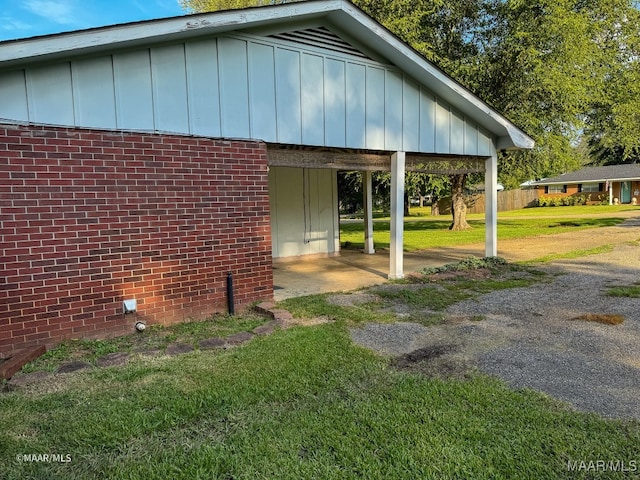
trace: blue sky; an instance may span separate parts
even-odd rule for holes
[[[159,18],[181,15],[185,13],[179,4],[178,0],[0,0],[0,41],[95,27]]]

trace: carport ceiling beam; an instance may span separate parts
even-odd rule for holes
[[[309,150],[301,149],[269,149],[268,151],[268,162],[269,166],[304,168],[323,168],[339,170],[384,171],[389,171],[390,167],[390,154],[378,154],[358,152],[340,151]]]
[[[386,152],[375,153],[358,151],[340,150],[316,150],[300,148],[268,148],[268,166],[303,168],[321,168],[354,171],[390,171],[391,165],[391,154]],[[406,154],[406,171],[446,175],[481,172],[485,171],[486,157],[427,155]]]
[[[434,174],[451,175],[469,173],[481,173],[485,171],[485,167],[486,159],[482,157],[461,156],[453,157],[433,157],[421,155],[411,155],[407,154],[406,163],[406,171]]]

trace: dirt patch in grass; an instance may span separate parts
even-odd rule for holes
[[[459,345],[447,344],[437,344],[421,348],[395,358],[391,361],[391,365],[397,369],[421,374],[431,378],[448,379],[457,379],[468,378],[474,370],[470,363],[463,357],[457,354],[460,349]]]
[[[624,318],[622,315],[612,314],[590,314],[586,314],[570,319],[576,321],[582,321],[595,322],[603,324],[612,325],[618,325],[624,323]]]
[[[364,292],[353,292],[355,293],[339,294],[335,294],[328,296],[326,300],[329,304],[346,307],[352,307],[370,303],[379,302],[380,298],[376,295]]]

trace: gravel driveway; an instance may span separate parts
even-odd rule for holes
[[[499,377],[515,388],[531,388],[572,404],[578,410],[595,412],[608,417],[640,419],[640,299],[605,295],[608,287],[631,285],[640,281],[640,246],[634,241],[615,246],[614,252],[555,262],[540,268],[555,275],[550,282],[542,282],[530,287],[497,291],[449,307],[446,313],[453,320],[441,325],[425,327],[414,323],[370,324],[352,331],[354,342],[393,357],[422,352],[424,358],[441,369],[463,365]],[[586,314],[616,314],[624,316],[623,324],[610,325],[573,319]],[[640,231],[638,219],[632,219],[626,226]],[[485,316],[482,321],[454,320],[479,315]]]

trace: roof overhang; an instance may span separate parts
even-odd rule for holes
[[[516,149],[530,149],[534,147],[534,140],[466,88],[457,82],[357,7],[347,0],[315,0],[272,6],[258,7],[168,18],[103,27],[52,35],[0,42],[0,69],[22,67],[27,64],[54,61],[79,56],[92,55],[118,49],[141,47],[153,44],[187,40],[191,38],[217,35],[231,31],[269,27],[293,20],[326,22],[346,32],[356,40],[377,52],[401,70],[412,77],[463,114],[476,122],[495,136],[497,150]]]

